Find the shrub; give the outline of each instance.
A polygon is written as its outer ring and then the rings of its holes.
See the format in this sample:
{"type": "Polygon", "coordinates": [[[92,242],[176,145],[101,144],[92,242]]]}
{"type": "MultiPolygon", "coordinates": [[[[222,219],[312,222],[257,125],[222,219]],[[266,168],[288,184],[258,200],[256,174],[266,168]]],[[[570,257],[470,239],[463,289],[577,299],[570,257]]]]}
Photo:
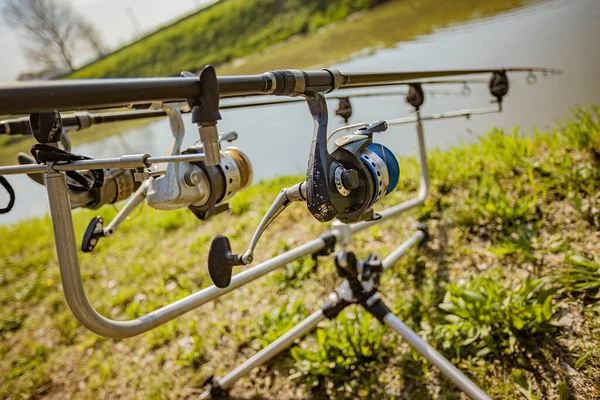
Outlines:
{"type": "Polygon", "coordinates": [[[371,390],[376,381],[376,376],[370,373],[375,366],[379,365],[387,359],[386,345],[383,341],[383,336],[386,331],[386,326],[382,325],[369,314],[361,309],[356,314],[347,312],[341,314],[325,327],[317,329],[315,336],[316,342],[309,346],[297,347],[292,348],[291,353],[296,362],[298,373],[306,378],[313,387],[328,381],[332,382],[335,388],[345,385],[356,388],[360,386],[362,390],[371,390]]]}
{"type": "Polygon", "coordinates": [[[470,355],[477,357],[485,357],[518,356],[529,340],[536,334],[554,330],[551,322],[553,311],[552,301],[555,290],[545,288],[544,281],[527,278],[523,284],[513,288],[502,282],[498,274],[493,273],[472,278],[464,285],[452,284],[448,285],[444,300],[439,306],[445,313],[443,321],[435,328],[436,338],[441,342],[444,349],[451,350],[458,359],[470,355]]]}
{"type": "Polygon", "coordinates": [[[596,256],[594,260],[590,260],[578,255],[566,255],[564,261],[564,267],[558,277],[558,281],[565,290],[569,292],[582,294],[587,297],[594,299],[600,299],[600,256],[596,256]]]}

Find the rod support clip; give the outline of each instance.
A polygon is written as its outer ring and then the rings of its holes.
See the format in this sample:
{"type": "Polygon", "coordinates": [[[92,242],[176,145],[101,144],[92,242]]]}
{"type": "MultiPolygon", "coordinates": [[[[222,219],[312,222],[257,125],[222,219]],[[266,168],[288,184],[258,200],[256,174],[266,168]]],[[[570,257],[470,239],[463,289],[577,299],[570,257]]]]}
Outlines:
{"type": "Polygon", "coordinates": [[[407,103],[414,107],[417,112],[424,103],[424,92],[421,83],[409,83],[409,89],[406,98],[407,103]]]}
{"type": "MultiPolygon", "coordinates": [[[[218,120],[222,119],[219,110],[219,87],[215,69],[212,65],[208,65],[203,68],[198,77],[201,88],[200,95],[195,98],[186,99],[192,114],[192,122],[198,125],[200,140],[203,145],[205,157],[205,164],[208,166],[214,166],[220,164],[220,147],[218,137],[218,132],[216,126],[218,120]]],[[[184,71],[180,74],[184,77],[196,77],[192,72],[184,71]]]]}

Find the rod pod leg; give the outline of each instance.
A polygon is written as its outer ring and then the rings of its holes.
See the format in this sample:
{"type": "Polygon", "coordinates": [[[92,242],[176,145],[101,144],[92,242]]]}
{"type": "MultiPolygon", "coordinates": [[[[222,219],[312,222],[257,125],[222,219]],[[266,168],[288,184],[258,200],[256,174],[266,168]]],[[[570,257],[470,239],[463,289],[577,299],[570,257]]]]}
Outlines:
{"type": "Polygon", "coordinates": [[[315,329],[318,323],[327,318],[334,319],[341,311],[352,303],[339,298],[335,291],[329,295],[330,301],[323,305],[321,309],[313,313],[260,351],[223,377],[215,380],[210,388],[201,394],[200,399],[208,399],[226,396],[230,388],[236,381],[245,376],[254,368],[263,364],[289,347],[295,340],[303,337],[315,329]]]}
{"type": "Polygon", "coordinates": [[[410,345],[411,347],[422,355],[433,364],[440,369],[443,374],[454,383],[473,400],[490,400],[489,396],[442,355],[422,339],[398,318],[393,314],[377,294],[376,294],[361,302],[361,305],[381,322],[389,326],[399,333],[410,345]]]}
{"type": "Polygon", "coordinates": [[[327,317],[321,308],[301,322],[260,351],[223,377],[215,380],[210,389],[201,394],[200,399],[206,399],[217,398],[225,396],[234,382],[248,374],[252,369],[265,363],[278,354],[290,346],[295,340],[300,338],[311,332],[317,325],[321,321],[327,317]]]}

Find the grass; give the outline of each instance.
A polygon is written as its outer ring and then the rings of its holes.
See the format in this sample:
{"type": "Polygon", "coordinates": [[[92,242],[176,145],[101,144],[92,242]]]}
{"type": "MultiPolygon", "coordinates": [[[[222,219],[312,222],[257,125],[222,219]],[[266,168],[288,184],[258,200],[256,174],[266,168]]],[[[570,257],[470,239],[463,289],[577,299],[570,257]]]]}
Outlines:
{"type": "Polygon", "coordinates": [[[553,328],[550,322],[554,313],[553,304],[553,294],[555,290],[545,288],[543,280],[527,278],[516,288],[502,286],[503,279],[496,272],[471,278],[466,284],[449,284],[443,301],[439,306],[445,313],[442,320],[435,327],[436,339],[442,341],[443,348],[453,352],[458,360],[471,355],[479,358],[492,357],[516,356],[518,360],[525,347],[541,333],[552,333],[553,328]]]}
{"type": "MultiPolygon", "coordinates": [[[[356,235],[352,248],[361,258],[374,251],[384,256],[407,236],[414,220],[427,222],[432,237],[421,247],[410,252],[382,278],[382,295],[403,321],[451,359],[494,398],[600,398],[600,309],[597,296],[600,223],[599,108],[575,111],[573,118],[550,132],[502,132],[494,128],[477,143],[429,152],[432,190],[425,207],[356,235]]],[[[159,328],[133,339],[111,340],[93,335],[74,320],[63,297],[49,218],[45,217],[0,228],[0,397],[161,398],[196,396],[211,375],[222,376],[320,306],[339,282],[331,259],[302,259],[159,328]]],[[[124,223],[115,237],[103,239],[92,254],[80,254],[85,289],[92,303],[102,314],[115,319],[134,318],[211,284],[206,269],[208,245],[215,234],[230,235],[234,250],[246,248],[254,227],[280,189],[302,179],[296,176],[261,182],[234,197],[231,211],[201,223],[186,210],[160,212],[145,206],[140,215],[124,223]]],[[[350,307],[338,320],[322,322],[307,338],[234,385],[232,395],[239,398],[358,397],[461,398],[458,390],[392,332],[357,308],[350,307]]],[[[301,204],[294,204],[271,226],[254,254],[258,262],[317,236],[328,228],[315,222],[301,204]]],[[[400,159],[403,175],[398,189],[382,200],[381,208],[415,196],[419,181],[415,159],[400,159]]],[[[73,214],[78,238],[95,212],[77,211],[73,214]]],[[[116,213],[111,206],[96,211],[109,221],[116,213]]]]}
{"type": "Polygon", "coordinates": [[[343,20],[352,13],[373,7],[386,0],[335,0],[331,1],[317,0],[302,1],[298,0],[222,0],[214,5],[189,16],[167,27],[163,28],[72,73],[69,77],[76,78],[162,76],[178,75],[182,70],[198,70],[208,64],[219,64],[233,60],[264,49],[270,46],[288,39],[295,35],[314,31],[330,23],[343,20]]]}
{"type": "Polygon", "coordinates": [[[197,71],[207,64],[221,65],[218,69],[221,74],[258,73],[277,68],[308,68],[334,63],[364,49],[386,47],[430,33],[437,28],[508,10],[526,3],[522,0],[494,0],[483,3],[473,0],[460,0],[447,4],[434,0],[336,0],[332,1],[314,0],[307,1],[291,0],[224,0],[163,28],[72,73],[71,78],[163,76],[176,76],[183,70],[197,71]]]}
{"type": "Polygon", "coordinates": [[[558,279],[568,293],[573,293],[582,294],[593,299],[600,299],[600,259],[597,254],[594,261],[578,255],[567,255],[565,258],[565,268],[561,271],[558,279]]]}

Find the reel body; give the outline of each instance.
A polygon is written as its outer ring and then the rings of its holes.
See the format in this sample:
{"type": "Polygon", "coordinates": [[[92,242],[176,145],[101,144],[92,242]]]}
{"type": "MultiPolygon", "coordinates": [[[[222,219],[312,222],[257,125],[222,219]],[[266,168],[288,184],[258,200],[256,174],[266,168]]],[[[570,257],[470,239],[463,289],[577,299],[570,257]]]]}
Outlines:
{"type": "Polygon", "coordinates": [[[373,143],[373,134],[386,131],[389,125],[383,120],[368,125],[351,134],[337,139],[333,150],[330,154],[327,149],[327,106],[324,96],[318,93],[306,98],[315,126],[307,170],[306,186],[308,211],[320,222],[326,222],[336,218],[345,223],[350,223],[374,218],[372,206],[384,196],[395,188],[398,182],[399,168],[396,158],[390,150],[381,145],[373,143]]]}

